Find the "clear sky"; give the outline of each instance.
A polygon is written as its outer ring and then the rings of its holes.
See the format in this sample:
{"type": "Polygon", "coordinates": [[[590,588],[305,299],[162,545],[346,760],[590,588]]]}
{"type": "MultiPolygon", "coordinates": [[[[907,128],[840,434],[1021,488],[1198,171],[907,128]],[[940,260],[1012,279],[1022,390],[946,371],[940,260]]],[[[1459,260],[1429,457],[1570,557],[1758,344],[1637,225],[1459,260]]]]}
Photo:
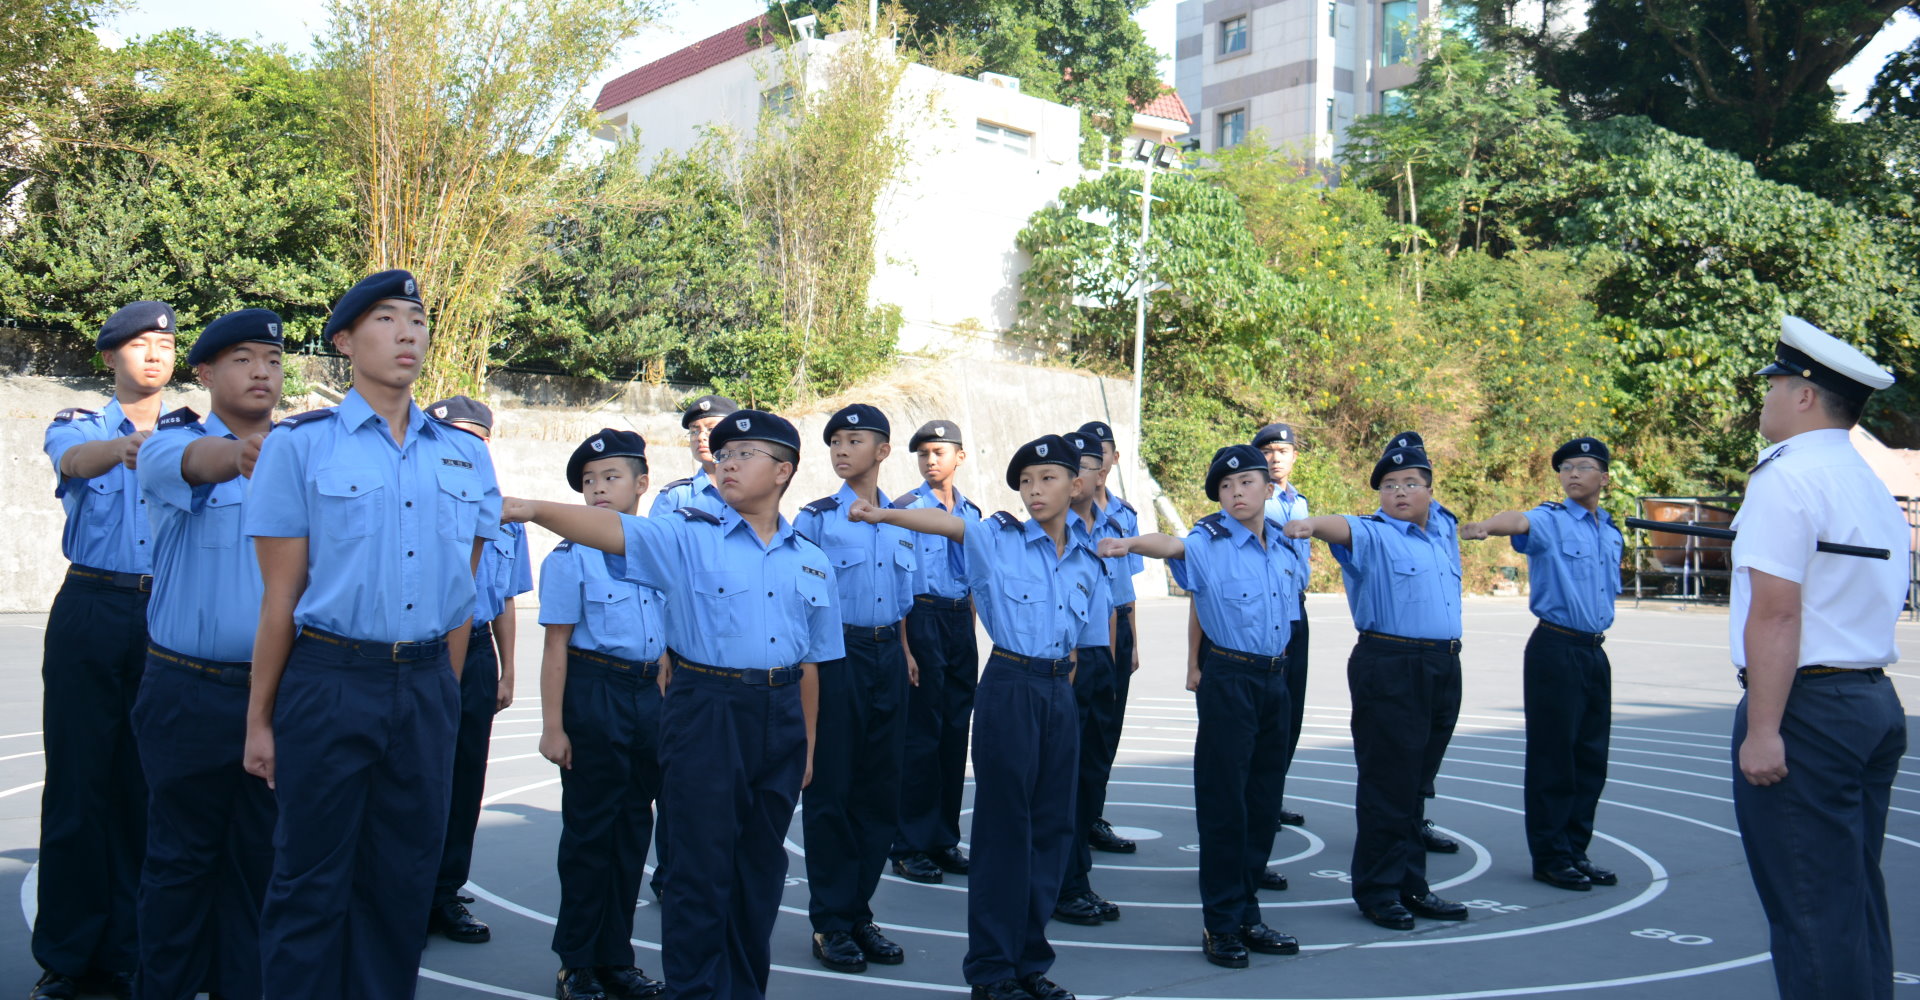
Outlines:
{"type": "MultiPolygon", "coordinates": [[[[181,26],[286,45],[291,50],[310,51],[310,38],[326,24],[325,0],[135,0],[105,27],[121,37],[139,36],[181,26]]],[[[764,0],[671,0],[663,18],[627,45],[606,77],[614,76],[749,18],[766,9],[764,0]]],[[[1848,95],[1842,100],[1842,113],[1849,115],[1864,95],[1878,69],[1890,54],[1906,47],[1920,32],[1920,17],[1903,11],[1833,82],[1848,95]]],[[[1152,0],[1137,16],[1151,44],[1162,53],[1161,77],[1172,82],[1176,0],[1152,0]]]]}

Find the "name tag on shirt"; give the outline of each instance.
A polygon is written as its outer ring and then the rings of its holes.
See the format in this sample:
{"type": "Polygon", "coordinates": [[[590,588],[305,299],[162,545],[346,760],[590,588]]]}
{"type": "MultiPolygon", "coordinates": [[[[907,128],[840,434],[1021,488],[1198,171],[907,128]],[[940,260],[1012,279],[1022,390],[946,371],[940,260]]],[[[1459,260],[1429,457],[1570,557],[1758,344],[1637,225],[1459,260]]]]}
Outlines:
{"type": "Polygon", "coordinates": [[[472,463],[462,460],[442,457],[442,461],[444,465],[470,469],[474,467],[472,463]]]}

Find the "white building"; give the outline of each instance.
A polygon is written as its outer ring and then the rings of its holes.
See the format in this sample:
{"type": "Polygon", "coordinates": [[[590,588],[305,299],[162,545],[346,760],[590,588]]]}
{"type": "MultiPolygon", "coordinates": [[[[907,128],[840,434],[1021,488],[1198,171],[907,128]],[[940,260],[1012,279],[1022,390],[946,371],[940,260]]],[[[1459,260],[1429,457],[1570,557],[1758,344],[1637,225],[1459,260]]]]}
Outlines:
{"type": "MultiPolygon", "coordinates": [[[[1014,241],[1033,213],[1052,203],[1060,191],[1083,178],[1079,111],[1021,93],[1018,79],[990,73],[971,79],[909,63],[895,97],[896,117],[908,145],[901,175],[877,204],[876,263],[869,300],[899,307],[903,318],[898,347],[903,353],[1021,359],[1034,353],[1010,334],[1017,317],[1020,277],[1029,263],[1014,241]]],[[[608,82],[594,105],[603,117],[602,138],[618,139],[637,131],[645,156],[692,148],[715,127],[750,142],[762,113],[778,113],[808,87],[821,85],[817,65],[852,40],[851,34],[799,39],[789,51],[772,45],[761,17],[728,29],[608,82]],[[789,78],[790,56],[807,68],[789,78]]],[[[1191,127],[1178,96],[1169,91],[1140,111],[1134,133],[1169,142],[1191,127]]]]}

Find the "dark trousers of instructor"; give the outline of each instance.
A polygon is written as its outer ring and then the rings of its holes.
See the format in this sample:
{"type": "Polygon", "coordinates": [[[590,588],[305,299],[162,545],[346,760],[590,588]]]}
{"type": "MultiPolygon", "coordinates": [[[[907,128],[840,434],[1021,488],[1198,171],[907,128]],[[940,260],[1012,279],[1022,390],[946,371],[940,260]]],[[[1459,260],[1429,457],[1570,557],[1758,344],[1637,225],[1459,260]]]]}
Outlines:
{"type": "Polygon", "coordinates": [[[784,843],[805,773],[807,740],[797,668],[733,672],[676,658],[661,714],[662,802],[674,821],[665,828],[673,869],[668,893],[662,898],[662,964],[671,995],[678,1000],[735,999],[765,996],[770,969],[770,941],[788,868],[784,843]]]}
{"type": "Polygon", "coordinates": [[[1300,599],[1299,618],[1293,622],[1286,654],[1287,659],[1286,682],[1289,699],[1290,725],[1287,731],[1287,746],[1286,759],[1280,774],[1280,795],[1284,795],[1286,777],[1290,771],[1303,728],[1309,662],[1309,626],[1306,609],[1306,598],[1303,592],[1300,599]]]}
{"type": "Polygon", "coordinates": [[[265,782],[245,772],[243,765],[250,664],[197,660],[156,646],[151,649],[132,719],[150,792],[149,835],[138,900],[141,960],[135,994],[144,1000],[191,1000],[203,991],[227,997],[260,997],[259,914],[273,860],[274,799],[265,782]]]}
{"type": "Polygon", "coordinates": [[[276,1000],[413,997],[449,807],[453,753],[460,697],[444,641],[411,644],[401,657],[373,655],[378,644],[342,645],[343,640],[302,627],[295,638],[276,699],[273,723],[278,811],[274,865],[261,920],[262,971],[266,995],[276,1000]]]}
{"type": "Polygon", "coordinates": [[[484,789],[491,732],[498,705],[499,664],[490,622],[473,624],[460,681],[460,707],[453,763],[450,809],[439,868],[432,901],[434,908],[453,900],[469,878],[476,832],[484,789]]]}
{"type": "Polygon", "coordinates": [[[1243,926],[1262,923],[1256,891],[1271,853],[1280,806],[1280,793],[1288,754],[1289,684],[1290,658],[1257,657],[1209,646],[1201,658],[1202,680],[1195,693],[1198,722],[1193,761],[1196,820],[1200,842],[1199,879],[1205,929],[1212,933],[1237,934],[1243,926]]]}
{"type": "Polygon", "coordinates": [[[1078,728],[1068,662],[1015,657],[996,649],[983,669],[976,699],[976,730],[981,737],[974,742],[975,801],[971,837],[973,847],[967,897],[969,947],[963,962],[964,979],[971,984],[988,984],[1050,970],[1055,955],[1045,936],[1073,839],[1085,835],[1072,824],[1078,728]]]}
{"type": "Polygon", "coordinates": [[[1880,865],[1892,784],[1907,746],[1906,721],[1899,697],[1882,670],[1797,675],[1779,727],[1786,751],[1787,778],[1766,788],[1750,784],[1739,769],[1739,749],[1747,734],[1745,696],[1736,709],[1732,740],[1734,805],[1751,874],[1769,922],[1774,973],[1782,1000],[1893,997],[1893,971],[1888,902],[1880,865]]]}
{"type": "Polygon", "coordinates": [[[959,817],[963,799],[969,731],[979,673],[979,663],[971,602],[968,598],[950,599],[921,594],[906,619],[907,640],[919,670],[919,685],[908,689],[898,830],[893,843],[894,858],[913,853],[934,854],[959,846],[959,817]]]}
{"type": "Polygon", "coordinates": [[[820,664],[819,702],[816,724],[813,779],[801,796],[812,926],[816,932],[850,931],[873,920],[871,904],[898,825],[907,680],[905,655],[896,627],[845,627],[845,659],[820,664]]]}
{"type": "Polygon", "coordinates": [[[1060,891],[1063,901],[1090,891],[1091,849],[1086,835],[1099,815],[1113,759],[1109,756],[1109,728],[1120,724],[1114,706],[1117,698],[1116,677],[1122,670],[1107,645],[1078,647],[1073,689],[1079,732],[1074,800],[1074,828],[1078,835],[1074,838],[1060,891]]]}
{"type": "Polygon", "coordinates": [[[146,612],[148,596],[138,578],[73,568],[55,598],[46,625],[43,658],[43,740],[45,769],[38,862],[38,901],[32,936],[32,954],[43,968],[77,979],[92,974],[134,973],[137,964],[136,897],[146,838],[147,793],[130,720],[147,653],[146,612]]]}
{"type": "Polygon", "coordinates": [[[1456,642],[1373,637],[1363,634],[1349,656],[1348,679],[1352,709],[1351,728],[1357,766],[1356,807],[1357,832],[1352,867],[1354,900],[1364,909],[1373,909],[1406,895],[1420,896],[1428,892],[1425,851],[1420,838],[1423,787],[1433,781],[1449,743],[1461,702],[1461,675],[1456,642]]]}
{"type": "Polygon", "coordinates": [[[1597,634],[1576,634],[1543,623],[1534,630],[1526,644],[1523,662],[1523,700],[1526,724],[1524,796],[1526,833],[1534,868],[1558,869],[1588,859],[1597,806],[1606,781],[1611,713],[1611,665],[1597,634]]]}
{"type": "Polygon", "coordinates": [[[658,756],[662,697],[657,685],[658,663],[635,663],[573,650],[569,655],[563,699],[563,726],[572,744],[572,768],[561,771],[563,826],[556,857],[562,896],[552,944],[563,968],[635,966],[632,939],[634,916],[654,825],[652,806],[662,786],[658,756]]]}

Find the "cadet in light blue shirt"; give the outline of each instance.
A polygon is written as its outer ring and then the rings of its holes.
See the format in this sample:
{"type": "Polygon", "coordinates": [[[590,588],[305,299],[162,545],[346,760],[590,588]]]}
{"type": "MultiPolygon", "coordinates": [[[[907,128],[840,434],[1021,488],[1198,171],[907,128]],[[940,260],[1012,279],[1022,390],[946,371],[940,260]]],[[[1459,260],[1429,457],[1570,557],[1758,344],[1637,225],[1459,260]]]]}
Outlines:
{"type": "Polygon", "coordinates": [[[1508,535],[1513,549],[1528,556],[1530,608],[1540,621],[1526,644],[1523,661],[1523,694],[1526,717],[1525,820],[1535,879],[1562,889],[1588,892],[1594,885],[1617,885],[1617,874],[1593,864],[1587,855],[1599,799],[1605,784],[1611,719],[1611,669],[1602,644],[1614,617],[1614,599],[1621,590],[1622,536],[1598,501],[1609,480],[1610,454],[1605,443],[1587,436],[1568,441],[1553,453],[1551,461],[1567,499],[1546,502],[1526,512],[1508,511],[1460,528],[1462,538],[1508,535]]]}
{"type": "Polygon", "coordinates": [[[1200,838],[1199,882],[1203,913],[1203,952],[1211,963],[1229,968],[1246,968],[1249,950],[1270,954],[1297,954],[1298,941],[1263,924],[1257,892],[1272,850],[1288,744],[1290,628],[1306,569],[1278,523],[1265,516],[1265,503],[1273,489],[1264,455],[1249,444],[1220,448],[1209,464],[1204,490],[1222,509],[1200,519],[1184,541],[1162,534],[1102,541],[1099,552],[1106,556],[1139,553],[1169,560],[1177,583],[1194,594],[1194,606],[1208,643],[1187,677],[1200,715],[1193,762],[1196,817],[1200,838]]]}
{"type": "Polygon", "coordinates": [[[74,995],[80,978],[96,977],[130,990],[138,962],[134,902],[143,847],[137,815],[147,801],[128,718],[145,663],[152,538],[135,479],[138,449],[161,417],[163,390],[176,364],[174,312],[163,302],[142,300],[117,310],[103,325],[95,345],[113,380],[114,395],[101,412],[69,407],[56,414],[45,434],[45,452],[56,474],[55,493],[66,513],[61,548],[71,564],[48,615],[42,655],[45,784],[40,815],[38,911],[32,931],[32,955],[45,971],[35,989],[49,996],[74,995]]]}
{"type": "MultiPolygon", "coordinates": [[[[1096,700],[1091,706],[1090,719],[1104,741],[1104,771],[1094,776],[1088,793],[1094,800],[1086,806],[1094,818],[1088,836],[1089,847],[1112,853],[1135,853],[1138,844],[1117,835],[1104,814],[1110,774],[1119,749],[1132,676],[1140,667],[1133,612],[1136,596],[1134,577],[1144,570],[1144,561],[1136,554],[1110,564],[1113,608],[1113,697],[1096,700]]],[[[1096,512],[1091,531],[1096,542],[1103,537],[1136,537],[1139,533],[1138,512],[1123,498],[1111,492],[1108,485],[1117,465],[1118,445],[1110,424],[1098,420],[1085,422],[1077,431],[1097,442],[1103,455],[1093,498],[1096,512]]],[[[1117,917],[1118,907],[1102,900],[1105,919],[1117,917]]]]}
{"type": "Polygon", "coordinates": [[[1371,483],[1379,493],[1380,510],[1365,516],[1317,516],[1291,522],[1283,529],[1292,538],[1316,537],[1329,543],[1345,574],[1350,608],[1360,637],[1349,660],[1348,673],[1357,774],[1353,896],[1364,917],[1387,929],[1412,930],[1415,916],[1441,920],[1465,920],[1466,906],[1434,896],[1427,883],[1423,792],[1431,786],[1451,737],[1460,702],[1461,581],[1456,519],[1433,498],[1433,468],[1418,434],[1404,432],[1392,439],[1373,469],[1371,483]]]}
{"type": "Polygon", "coordinates": [[[267,786],[243,770],[251,657],[263,593],[259,566],[241,523],[248,482],[281,395],[281,317],[267,309],[246,309],[220,316],[198,336],[187,359],[211,394],[212,412],[203,420],[184,407],[163,417],[138,454],[138,479],[153,525],[156,588],[148,609],[151,643],[132,722],[148,789],[147,848],[138,899],[141,960],[137,996],[186,999],[206,990],[228,996],[260,996],[259,913],[272,860],[273,797],[267,786]]]}
{"type": "MultiPolygon", "coordinates": [[[[1291,482],[1301,443],[1297,429],[1290,424],[1277,422],[1264,425],[1250,442],[1264,455],[1275,493],[1266,501],[1266,517],[1281,525],[1312,516],[1308,499],[1291,482]]],[[[1292,626],[1292,636],[1287,652],[1289,662],[1287,678],[1292,716],[1288,737],[1288,772],[1300,739],[1304,720],[1309,672],[1309,624],[1305,607],[1306,590],[1310,583],[1311,539],[1291,539],[1307,577],[1303,577],[1298,615],[1292,626]]],[[[1278,820],[1284,825],[1304,825],[1305,817],[1298,812],[1284,808],[1283,798],[1278,820]]],[[[1263,877],[1262,888],[1286,889],[1285,877],[1270,871],[1263,877]]],[[[1282,794],[1286,771],[1282,772],[1282,794]]]]}
{"type": "Polygon", "coordinates": [[[823,550],[793,530],[777,509],[798,461],[800,438],[790,421],[764,411],[740,410],[723,417],[710,436],[719,488],[728,506],[718,515],[688,506],[662,518],[642,518],[586,507],[513,499],[504,504],[508,520],[535,522],[573,541],[624,557],[624,577],[665,594],[670,673],[661,721],[666,863],[670,866],[661,920],[664,975],[681,1000],[764,996],[770,968],[770,939],[788,867],[784,841],[798,794],[811,769],[818,698],[817,664],[845,656],[832,567],[823,550]]]}
{"type": "Polygon", "coordinates": [[[703,395],[690,401],[683,412],[682,425],[687,432],[689,449],[697,466],[695,475],[664,484],[648,512],[655,517],[686,507],[693,507],[718,515],[725,504],[713,480],[714,466],[709,440],[710,433],[723,417],[738,410],[738,404],[727,396],[703,395]]]}
{"type": "MultiPolygon", "coordinates": [[[[1092,847],[1124,852],[1136,848],[1131,842],[1121,841],[1098,821],[1112,765],[1109,747],[1117,746],[1122,710],[1117,702],[1116,673],[1115,649],[1106,642],[1077,647],[1073,685],[1079,732],[1074,800],[1076,836],[1053,916],[1054,921],[1092,927],[1120,918],[1120,906],[1102,897],[1091,885],[1092,847]]],[[[1081,543],[1093,549],[1103,537],[1119,533],[1113,521],[1103,521],[1094,500],[1106,465],[1097,437],[1072,430],[1061,435],[1078,454],[1079,465],[1069,491],[1071,529],[1081,543]]],[[[1109,600],[1117,602],[1121,593],[1132,600],[1131,567],[1137,557],[1125,554],[1102,560],[1107,577],[1109,600]]]]}
{"type": "Polygon", "coordinates": [[[481,545],[499,534],[499,493],[486,447],[477,437],[424,414],[410,398],[431,341],[417,280],[406,271],[392,269],[363,279],[336,302],[322,334],[351,361],[353,387],[338,406],[287,418],[268,436],[251,484],[244,521],[258,552],[265,590],[255,648],[247,742],[246,769],[275,785],[279,804],[275,865],[262,915],[262,968],[266,995],[281,999],[411,995],[415,985],[450,806],[453,753],[459,714],[459,673],[464,663],[481,545]]]}
{"type": "Polygon", "coordinates": [[[976,779],[968,894],[969,949],[961,970],[977,997],[1055,996],[1060,988],[1046,978],[1055,954],[1045,936],[1077,831],[1072,806],[1078,733],[1071,676],[1076,648],[1107,644],[1110,591],[1106,570],[1069,508],[1070,484],[1079,469],[1079,451],[1059,435],[1047,435],[1017,449],[1007,471],[1008,487],[1020,493],[1032,518],[1024,522],[1004,511],[982,521],[968,521],[937,510],[885,509],[857,501],[848,516],[940,535],[960,545],[981,619],[996,645],[978,683],[973,758],[976,779]]]}

